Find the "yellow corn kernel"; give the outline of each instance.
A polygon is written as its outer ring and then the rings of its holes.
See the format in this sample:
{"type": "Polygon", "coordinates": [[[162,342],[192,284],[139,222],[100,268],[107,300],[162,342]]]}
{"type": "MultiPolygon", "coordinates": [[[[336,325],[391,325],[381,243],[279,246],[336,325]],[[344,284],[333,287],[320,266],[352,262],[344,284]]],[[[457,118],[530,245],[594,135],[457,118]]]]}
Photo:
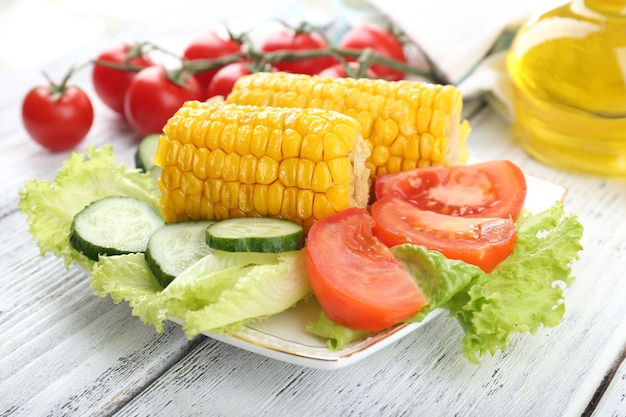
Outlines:
{"type": "Polygon", "coordinates": [[[284,190],[282,205],[280,214],[282,218],[292,219],[292,221],[298,222],[297,210],[298,200],[298,188],[294,187],[289,187],[284,190]]]}
{"type": "Polygon", "coordinates": [[[303,220],[310,218],[313,214],[313,205],[315,194],[313,190],[306,189],[308,190],[299,189],[297,192],[296,203],[296,215],[298,219],[303,220]]]}
{"type": "Polygon", "coordinates": [[[207,162],[210,152],[208,148],[199,148],[193,156],[192,169],[195,175],[202,180],[205,180],[208,176],[207,162]]]}
{"type": "Polygon", "coordinates": [[[275,216],[279,214],[281,209],[284,197],[285,187],[280,181],[276,181],[268,187],[268,211],[270,216],[275,216]]]}
{"type": "Polygon", "coordinates": [[[222,178],[222,172],[226,157],[226,153],[220,149],[215,149],[217,150],[212,151],[207,159],[208,169],[208,176],[211,178],[222,178]]]}
{"type": "Polygon", "coordinates": [[[353,171],[351,168],[351,161],[346,156],[341,158],[336,158],[327,162],[327,165],[332,178],[332,183],[339,184],[343,184],[350,183],[352,180],[353,171]]]}
{"type": "Polygon", "coordinates": [[[190,143],[183,145],[178,155],[178,164],[182,171],[190,171],[193,167],[193,162],[194,154],[196,153],[197,149],[193,144],[190,143]]]}
{"type": "Polygon", "coordinates": [[[268,145],[269,137],[270,132],[268,127],[264,125],[255,125],[251,139],[250,148],[250,152],[258,158],[261,158],[266,155],[266,150],[268,145]]]}
{"type": "Polygon", "coordinates": [[[200,210],[201,204],[202,194],[194,194],[190,195],[187,195],[185,199],[185,204],[184,213],[195,213],[190,215],[190,220],[198,220],[199,216],[201,209],[200,210]]]}
{"type": "Polygon", "coordinates": [[[296,185],[299,189],[303,189],[307,190],[312,188],[312,184],[313,176],[315,169],[316,163],[310,160],[304,159],[298,160],[296,180],[296,185]]]}
{"type": "Polygon", "coordinates": [[[239,78],[226,102],[249,105],[294,106],[309,108],[320,108],[340,112],[357,120],[361,126],[363,136],[372,152],[365,165],[372,169],[371,176],[390,171],[390,165],[402,169],[405,160],[411,161],[406,165],[413,165],[413,159],[416,155],[415,149],[420,149],[416,163],[423,166],[461,163],[467,161],[467,155],[465,138],[469,132],[468,123],[461,120],[462,102],[461,92],[452,85],[441,85],[404,80],[393,82],[383,80],[323,77],[276,72],[253,74],[239,78]],[[402,163],[387,164],[390,147],[393,155],[403,157],[402,163]],[[412,155],[396,155],[395,151],[402,148],[412,151],[412,155]],[[299,94],[298,101],[293,98],[300,91],[307,91],[307,94],[299,94]],[[400,136],[404,137],[400,143],[394,144],[400,136]],[[408,143],[406,137],[418,143],[408,143]],[[442,143],[431,143],[434,138],[442,143]],[[434,154],[438,158],[429,160],[434,154]],[[436,153],[432,151],[433,147],[437,148],[436,153]]]}
{"type": "Polygon", "coordinates": [[[270,215],[268,203],[269,199],[269,189],[268,185],[261,184],[257,184],[254,186],[253,197],[253,203],[256,211],[260,216],[264,217],[270,215]]]}
{"type": "Polygon", "coordinates": [[[270,135],[267,147],[267,155],[277,161],[281,161],[283,159],[282,148],[282,140],[283,134],[282,130],[274,129],[270,134],[270,135]]]}
{"type": "Polygon", "coordinates": [[[330,187],[333,182],[333,176],[330,169],[327,161],[322,161],[315,165],[313,176],[311,183],[311,188],[314,192],[325,193],[330,187]]]}
{"type": "Polygon", "coordinates": [[[204,185],[204,195],[208,198],[210,202],[215,203],[220,201],[221,197],[221,192],[224,181],[221,179],[208,179],[204,185]]]}
{"type": "Polygon", "coordinates": [[[240,163],[241,157],[236,152],[231,152],[226,154],[224,161],[224,165],[222,171],[222,177],[224,181],[231,182],[239,180],[239,173],[240,163]]]}
{"type": "Polygon", "coordinates": [[[238,203],[238,207],[240,211],[246,215],[246,216],[255,212],[254,195],[254,184],[241,184],[239,187],[238,203]]]}
{"type": "Polygon", "coordinates": [[[238,207],[238,203],[239,191],[240,183],[235,181],[228,181],[223,184],[220,202],[225,208],[229,210],[238,207]]]}
{"type": "Polygon", "coordinates": [[[282,161],[279,166],[279,179],[282,184],[286,187],[294,187],[297,185],[297,181],[299,158],[290,158],[282,161]]]}
{"type": "Polygon", "coordinates": [[[365,164],[370,150],[361,135],[361,127],[356,120],[334,111],[280,107],[265,107],[193,101],[186,103],[172,116],[164,128],[155,159],[163,169],[158,184],[161,194],[160,203],[166,222],[205,218],[219,220],[235,216],[268,216],[285,218],[309,227],[319,218],[316,214],[329,215],[351,207],[367,207],[370,176],[365,164]]]}
{"type": "Polygon", "coordinates": [[[279,168],[279,164],[276,160],[271,158],[267,156],[262,156],[258,161],[256,168],[256,183],[261,184],[270,184],[278,179],[279,168]]]}
{"type": "Polygon", "coordinates": [[[324,138],[317,134],[308,134],[303,137],[302,144],[300,151],[300,157],[314,162],[318,162],[323,160],[325,147],[324,146],[324,138]]]}
{"type": "Polygon", "coordinates": [[[252,130],[251,126],[247,125],[241,125],[237,130],[237,134],[235,140],[235,150],[241,157],[250,153],[250,144],[251,140],[252,130]]]}
{"type": "Polygon", "coordinates": [[[302,136],[295,130],[290,128],[286,128],[283,134],[282,143],[282,158],[286,159],[289,158],[296,158],[300,155],[300,151],[302,147],[303,140],[302,136]]]}
{"type": "Polygon", "coordinates": [[[188,171],[183,173],[181,177],[180,188],[186,195],[202,194],[204,186],[204,181],[193,173],[193,171],[188,171]]]}
{"type": "Polygon", "coordinates": [[[222,120],[218,120],[210,122],[210,126],[208,128],[208,132],[206,142],[206,146],[212,151],[221,150],[221,138],[222,134],[225,124],[222,120]]]}

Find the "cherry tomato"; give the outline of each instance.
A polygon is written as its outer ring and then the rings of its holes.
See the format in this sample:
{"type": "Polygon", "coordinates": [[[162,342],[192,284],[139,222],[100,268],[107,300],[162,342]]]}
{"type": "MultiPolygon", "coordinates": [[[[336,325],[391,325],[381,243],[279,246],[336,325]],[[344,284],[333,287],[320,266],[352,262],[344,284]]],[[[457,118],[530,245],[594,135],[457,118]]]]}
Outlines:
{"type": "MultiPolygon", "coordinates": [[[[343,35],[338,44],[338,48],[361,50],[369,48],[381,55],[406,63],[407,59],[404,50],[403,44],[392,34],[386,30],[378,26],[369,24],[353,27],[343,35]]],[[[373,64],[371,67],[379,77],[393,81],[403,79],[405,74],[401,71],[386,66],[381,64],[373,64]]]]}
{"type": "Polygon", "coordinates": [[[125,98],[125,114],[128,121],[135,132],[142,137],[161,132],[163,127],[171,116],[180,108],[185,101],[201,99],[201,90],[196,79],[188,75],[171,72],[160,66],[152,66],[142,70],[134,77],[129,86],[125,98]],[[175,78],[177,82],[173,81],[171,77],[175,78]]]}
{"type": "MultiPolygon", "coordinates": [[[[338,63],[322,70],[318,75],[323,76],[337,78],[344,78],[348,76],[354,76],[358,69],[358,64],[355,62],[348,62],[347,65],[349,74],[346,74],[346,67],[343,63],[338,63]]],[[[369,66],[365,71],[365,77],[370,78],[378,78],[378,76],[369,66]]]]}
{"type": "Polygon", "coordinates": [[[306,245],[307,255],[307,267],[313,291],[326,315],[334,321],[352,329],[378,331],[405,320],[413,315],[428,303],[422,292],[410,274],[395,258],[388,247],[382,244],[372,233],[374,221],[366,209],[352,208],[315,222],[309,232],[306,245]]]}
{"type": "Polygon", "coordinates": [[[207,94],[208,97],[221,96],[226,97],[232,90],[234,83],[242,76],[250,74],[252,73],[246,63],[242,62],[234,62],[219,69],[211,81],[208,87],[207,94]]]}
{"type": "Polygon", "coordinates": [[[97,57],[97,61],[107,62],[118,65],[131,65],[135,70],[125,70],[109,67],[105,65],[94,64],[92,71],[92,80],[96,93],[106,106],[119,114],[124,115],[124,99],[126,91],[133,77],[143,68],[154,65],[154,63],[151,58],[145,55],[140,47],[130,44],[127,44],[113,47],[104,51],[97,57]]]}
{"type": "MultiPolygon", "coordinates": [[[[261,48],[262,52],[291,51],[298,51],[324,49],[328,47],[328,43],[324,37],[315,32],[310,32],[295,30],[284,29],[271,35],[266,39],[261,48]]],[[[279,71],[294,73],[313,75],[330,66],[336,62],[335,59],[329,56],[323,57],[309,58],[290,61],[286,60],[282,61],[276,63],[275,68],[279,71]]]]}
{"type": "MultiPolygon", "coordinates": [[[[242,45],[240,41],[232,38],[223,38],[214,31],[208,33],[191,41],[183,52],[183,57],[190,61],[199,60],[214,59],[238,53],[242,51],[242,45]]],[[[211,81],[219,69],[213,69],[211,70],[199,72],[194,74],[194,78],[198,81],[203,91],[206,92],[211,81]]]]}
{"type": "Polygon", "coordinates": [[[375,181],[375,194],[377,198],[391,193],[414,204],[419,208],[457,216],[474,217],[490,217],[517,218],[523,206],[527,191],[527,187],[524,174],[518,166],[507,160],[498,160],[466,165],[429,167],[378,176],[375,181]]]}
{"type": "Polygon", "coordinates": [[[62,151],[71,149],[84,139],[92,125],[94,114],[90,99],[84,91],[75,86],[50,84],[50,85],[36,87],[28,92],[22,104],[22,117],[25,128],[31,137],[42,146],[52,151],[62,151]]]}
{"type": "Polygon", "coordinates": [[[410,203],[392,195],[388,195],[371,204],[371,213],[376,223],[373,229],[373,234],[389,247],[406,243],[420,245],[440,252],[449,259],[461,260],[479,267],[488,274],[513,251],[517,238],[514,221],[510,218],[472,218],[447,215],[420,209],[410,203]]]}

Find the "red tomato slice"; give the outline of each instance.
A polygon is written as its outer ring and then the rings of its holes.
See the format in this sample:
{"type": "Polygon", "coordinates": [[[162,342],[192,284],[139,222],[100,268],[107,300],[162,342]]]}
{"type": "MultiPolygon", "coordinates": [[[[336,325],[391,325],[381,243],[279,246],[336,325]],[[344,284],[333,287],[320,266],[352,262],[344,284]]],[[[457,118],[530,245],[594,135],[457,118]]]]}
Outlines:
{"type": "Polygon", "coordinates": [[[429,167],[382,175],[375,179],[375,194],[378,199],[390,193],[412,203],[422,209],[455,216],[474,217],[488,217],[517,218],[523,206],[527,190],[524,174],[518,166],[507,160],[498,160],[466,165],[429,167]]]}
{"type": "Polygon", "coordinates": [[[329,217],[317,221],[310,229],[307,240],[307,266],[312,288],[323,310],[330,319],[351,329],[378,331],[398,323],[410,317],[429,303],[412,277],[394,257],[388,247],[382,244],[372,233],[374,221],[366,209],[352,208],[329,217]]]}
{"type": "Polygon", "coordinates": [[[514,221],[510,218],[472,218],[452,216],[421,209],[410,203],[392,195],[388,195],[376,201],[371,207],[371,213],[376,223],[373,229],[373,234],[389,247],[406,243],[416,244],[440,252],[449,259],[461,260],[479,267],[488,274],[513,251],[517,238],[514,221]]]}

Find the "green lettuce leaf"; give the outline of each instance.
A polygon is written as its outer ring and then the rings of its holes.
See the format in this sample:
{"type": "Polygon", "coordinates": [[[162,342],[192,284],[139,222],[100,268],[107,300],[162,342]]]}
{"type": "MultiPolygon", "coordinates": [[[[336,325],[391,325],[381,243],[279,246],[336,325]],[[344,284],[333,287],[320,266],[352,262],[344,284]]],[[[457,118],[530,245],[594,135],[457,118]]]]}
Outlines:
{"type": "Polygon", "coordinates": [[[511,339],[514,334],[528,332],[532,334],[542,327],[556,327],[561,321],[565,313],[564,290],[574,282],[571,267],[582,247],[580,242],[584,228],[575,215],[565,215],[563,204],[557,203],[553,207],[535,215],[526,213],[517,221],[518,241],[514,252],[485,279],[471,286],[466,294],[461,292],[446,304],[451,316],[456,317],[464,329],[465,336],[462,342],[463,354],[473,363],[479,363],[479,357],[487,353],[494,354],[498,349],[505,350],[511,343],[511,339]]]}
{"type": "Polygon", "coordinates": [[[306,258],[304,249],[297,252],[282,253],[280,257],[280,263],[276,265],[256,265],[236,282],[234,286],[221,292],[219,298],[216,302],[208,304],[201,309],[188,311],[184,318],[184,330],[190,337],[202,332],[221,333],[226,333],[241,329],[246,322],[261,320],[290,308],[311,293],[311,289],[306,268],[306,258]]]}
{"type": "Polygon", "coordinates": [[[362,339],[371,335],[372,332],[365,330],[355,330],[339,324],[335,322],[331,319],[322,311],[319,316],[318,319],[306,326],[306,330],[312,334],[320,337],[326,340],[326,345],[330,351],[334,351],[341,350],[347,347],[353,341],[362,339]]]}
{"type": "MultiPolygon", "coordinates": [[[[458,320],[465,333],[462,342],[463,355],[472,363],[479,363],[479,358],[487,353],[494,354],[498,349],[504,350],[510,345],[513,335],[526,332],[535,333],[540,327],[554,327],[560,323],[565,313],[564,290],[575,281],[571,273],[571,265],[578,257],[583,228],[574,215],[565,215],[563,204],[559,202],[550,208],[538,214],[523,213],[517,221],[518,240],[514,252],[489,275],[475,266],[446,258],[438,252],[414,245],[399,245],[391,249],[395,257],[409,270],[429,301],[429,305],[405,322],[420,322],[429,312],[440,308],[448,310],[449,316],[458,320]]],[[[328,339],[327,344],[330,349],[341,349],[363,336],[340,325],[323,316],[307,327],[311,332],[328,339]]]]}
{"type": "Polygon", "coordinates": [[[133,309],[133,315],[137,316],[145,323],[153,325],[158,332],[163,331],[163,321],[176,317],[190,339],[200,333],[211,333],[227,334],[240,329],[249,321],[260,320],[288,309],[311,293],[306,267],[304,250],[297,252],[277,254],[215,252],[197,262],[180,275],[165,289],[160,286],[147,265],[143,254],[137,254],[103,257],[94,265],[90,279],[94,294],[100,296],[110,295],[115,302],[127,301],[133,309]]]}
{"type": "Polygon", "coordinates": [[[93,262],[74,249],[69,242],[70,228],[74,215],[90,203],[106,196],[118,195],[131,196],[144,200],[158,210],[158,193],[150,175],[117,162],[110,145],[97,150],[92,144],[85,154],[73,153],[57,172],[55,179],[51,181],[34,179],[27,181],[19,193],[18,209],[27,216],[29,231],[36,241],[42,255],[50,253],[64,260],[66,268],[75,263],[90,271],[93,262]]]}

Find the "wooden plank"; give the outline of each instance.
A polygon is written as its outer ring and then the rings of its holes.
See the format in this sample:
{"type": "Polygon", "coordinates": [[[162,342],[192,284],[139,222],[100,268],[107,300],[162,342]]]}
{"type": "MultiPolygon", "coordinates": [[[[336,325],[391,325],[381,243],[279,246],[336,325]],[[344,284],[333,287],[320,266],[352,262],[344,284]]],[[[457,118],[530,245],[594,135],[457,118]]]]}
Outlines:
{"type": "MultiPolygon", "coordinates": [[[[52,155],[38,148],[26,137],[19,120],[20,99],[25,90],[43,79],[34,69],[0,78],[0,136],[2,140],[0,196],[0,244],[3,249],[0,267],[0,416],[76,415],[165,416],[178,415],[253,416],[274,415],[436,415],[581,416],[606,374],[616,373],[597,409],[597,415],[624,415],[624,366],[615,361],[625,342],[619,335],[626,312],[626,287],[623,282],[626,225],[622,215],[626,202],[626,184],[562,172],[533,161],[513,140],[507,126],[488,112],[475,121],[469,144],[471,154],[481,159],[511,158],[528,173],[563,185],[570,189],[565,207],[578,215],[585,226],[584,251],[574,268],[577,281],[567,294],[568,312],[561,326],[518,337],[509,351],[485,358],[480,366],[471,365],[458,353],[462,332],[455,321],[441,316],[422,329],[360,363],[338,371],[321,371],[285,364],[202,337],[188,342],[177,325],[171,325],[160,335],[131,315],[128,306],[92,296],[85,273],[77,269],[65,270],[60,260],[40,256],[16,207],[18,188],[30,177],[51,178],[68,153],[52,155]]],[[[120,159],[131,164],[136,138],[95,100],[98,117],[91,134],[79,149],[94,144],[113,143],[120,159]]],[[[72,61],[86,58],[87,50],[51,63],[47,70],[60,75],[72,61]]],[[[75,79],[89,90],[88,74],[82,73],[75,79]]],[[[170,34],[180,23],[170,22],[170,34]]]]}

